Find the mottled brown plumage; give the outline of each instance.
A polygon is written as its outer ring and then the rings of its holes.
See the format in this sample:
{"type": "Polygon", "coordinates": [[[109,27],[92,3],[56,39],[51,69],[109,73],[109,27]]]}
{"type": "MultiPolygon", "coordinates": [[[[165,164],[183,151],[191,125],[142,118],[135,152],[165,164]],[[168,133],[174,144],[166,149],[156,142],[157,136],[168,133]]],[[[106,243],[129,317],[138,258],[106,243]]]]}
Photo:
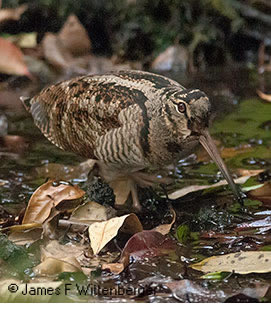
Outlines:
{"type": "MultiPolygon", "coordinates": [[[[101,169],[102,176],[109,182],[123,175],[131,176],[135,182],[140,182],[147,185],[154,180],[144,174],[144,170],[151,168],[159,169],[176,161],[180,158],[189,154],[199,142],[204,143],[200,138],[206,138],[211,136],[206,135],[210,111],[210,104],[207,96],[201,90],[187,90],[178,83],[168,78],[154,74],[140,71],[121,71],[102,75],[94,75],[79,77],[50,86],[31,99],[24,98],[22,99],[27,109],[32,115],[35,123],[46,137],[58,147],[75,153],[88,158],[97,159],[101,169]]],[[[216,162],[233,187],[233,183],[220,157],[216,162]]],[[[132,191],[135,204],[138,204],[136,193],[132,191]]]]}

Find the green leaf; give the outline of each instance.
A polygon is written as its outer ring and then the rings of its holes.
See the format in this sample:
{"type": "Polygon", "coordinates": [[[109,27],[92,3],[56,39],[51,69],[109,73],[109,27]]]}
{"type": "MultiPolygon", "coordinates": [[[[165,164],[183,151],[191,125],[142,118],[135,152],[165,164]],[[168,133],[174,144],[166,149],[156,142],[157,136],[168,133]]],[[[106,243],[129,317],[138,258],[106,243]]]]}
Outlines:
{"type": "Polygon", "coordinates": [[[177,231],[176,229],[176,234],[178,241],[184,244],[189,240],[190,236],[190,231],[189,226],[184,224],[185,225],[182,225],[178,226],[177,231]]]}

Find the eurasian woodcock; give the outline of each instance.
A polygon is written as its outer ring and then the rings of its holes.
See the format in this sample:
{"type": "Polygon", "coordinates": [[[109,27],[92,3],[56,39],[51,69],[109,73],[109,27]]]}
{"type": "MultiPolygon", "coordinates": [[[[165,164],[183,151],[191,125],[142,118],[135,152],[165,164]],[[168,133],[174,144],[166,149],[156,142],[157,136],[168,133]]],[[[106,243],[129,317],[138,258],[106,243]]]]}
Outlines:
{"type": "Polygon", "coordinates": [[[129,177],[133,183],[131,191],[134,206],[138,208],[139,204],[136,186],[147,186],[159,181],[158,177],[145,172],[149,169],[160,169],[175,162],[194,151],[198,143],[202,144],[223,174],[237,198],[241,199],[240,194],[208,131],[211,104],[205,93],[197,89],[187,89],[175,81],[163,76],[141,71],[126,70],[100,75],[81,76],[49,86],[32,98],[21,98],[27,110],[32,114],[34,122],[45,136],[54,144],[64,150],[71,151],[87,158],[96,159],[103,179],[109,183],[117,178],[125,176],[129,177]]]}

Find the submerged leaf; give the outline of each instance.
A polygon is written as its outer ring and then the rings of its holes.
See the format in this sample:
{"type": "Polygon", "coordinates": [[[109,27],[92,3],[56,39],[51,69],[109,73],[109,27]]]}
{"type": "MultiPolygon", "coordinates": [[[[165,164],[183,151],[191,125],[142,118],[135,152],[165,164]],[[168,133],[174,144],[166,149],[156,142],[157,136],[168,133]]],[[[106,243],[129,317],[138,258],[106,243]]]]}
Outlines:
{"type": "Polygon", "coordinates": [[[166,254],[175,249],[175,245],[172,240],[168,239],[162,234],[158,232],[151,230],[144,230],[146,231],[139,232],[133,235],[127,242],[122,252],[120,259],[117,263],[113,263],[107,264],[102,265],[102,269],[109,269],[112,273],[118,274],[124,270],[128,266],[130,261],[130,257],[133,257],[133,259],[138,260],[142,259],[146,257],[150,258],[164,254],[166,254]]]}
{"type": "Polygon", "coordinates": [[[205,273],[212,272],[222,271],[227,272],[233,272],[241,274],[258,273],[262,273],[271,272],[271,252],[267,251],[249,251],[245,252],[242,252],[227,254],[226,255],[209,257],[198,263],[191,265],[193,269],[205,272],[205,273]]]}

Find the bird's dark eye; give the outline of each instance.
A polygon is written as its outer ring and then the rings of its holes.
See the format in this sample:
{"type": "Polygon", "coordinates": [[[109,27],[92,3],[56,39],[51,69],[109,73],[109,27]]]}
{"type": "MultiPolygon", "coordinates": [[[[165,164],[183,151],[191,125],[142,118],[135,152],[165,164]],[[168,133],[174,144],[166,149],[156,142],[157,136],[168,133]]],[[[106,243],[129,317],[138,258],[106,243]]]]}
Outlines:
{"type": "Polygon", "coordinates": [[[177,112],[182,113],[184,113],[186,111],[186,107],[185,103],[181,102],[179,104],[178,102],[177,108],[177,112]]]}

